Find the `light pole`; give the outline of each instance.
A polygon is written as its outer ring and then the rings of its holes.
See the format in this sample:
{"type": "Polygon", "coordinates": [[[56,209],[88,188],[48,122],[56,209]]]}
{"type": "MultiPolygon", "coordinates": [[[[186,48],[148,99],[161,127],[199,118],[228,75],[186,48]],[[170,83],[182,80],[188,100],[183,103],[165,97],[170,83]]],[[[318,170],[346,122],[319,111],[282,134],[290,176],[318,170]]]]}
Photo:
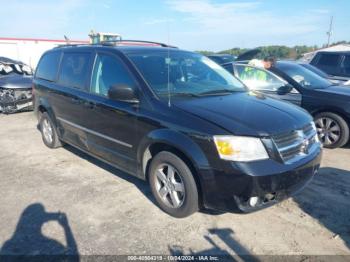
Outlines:
{"type": "Polygon", "coordinates": [[[330,23],[329,31],[327,33],[328,39],[327,43],[327,47],[329,47],[330,43],[330,39],[333,32],[332,33],[333,29],[333,16],[331,16],[330,23]]]}

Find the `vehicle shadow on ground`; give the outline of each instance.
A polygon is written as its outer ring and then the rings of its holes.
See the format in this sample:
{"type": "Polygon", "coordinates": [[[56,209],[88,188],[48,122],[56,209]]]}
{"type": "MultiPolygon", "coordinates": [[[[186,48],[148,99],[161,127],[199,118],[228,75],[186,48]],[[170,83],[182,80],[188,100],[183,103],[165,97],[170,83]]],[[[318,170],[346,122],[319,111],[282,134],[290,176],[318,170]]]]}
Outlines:
{"type": "MultiPolygon", "coordinates": [[[[136,177],[126,173],[121,170],[110,165],[98,159],[93,157],[74,147],[66,144],[64,147],[65,149],[81,158],[82,158],[114,175],[119,177],[126,181],[135,185],[138,190],[146,196],[148,200],[152,202],[154,205],[158,206],[154,198],[150,188],[149,184],[145,181],[136,177]]],[[[209,215],[216,216],[223,214],[227,212],[216,210],[211,210],[202,208],[199,212],[209,215]]]]}
{"type": "Polygon", "coordinates": [[[31,259],[36,259],[40,262],[40,255],[44,261],[47,255],[54,256],[55,261],[79,261],[79,254],[77,245],[69,224],[66,214],[61,212],[53,213],[46,212],[44,206],[40,203],[35,203],[26,207],[22,213],[17,224],[15,231],[11,238],[4,243],[0,250],[1,261],[31,261],[31,259]],[[51,221],[56,221],[62,227],[65,238],[65,245],[56,240],[42,234],[42,228],[44,224],[51,221]]]}
{"type": "MultiPolygon", "coordinates": [[[[229,261],[235,261],[234,257],[232,257],[232,253],[237,257],[237,261],[250,261],[254,262],[259,260],[253,255],[233,237],[234,231],[230,228],[223,228],[221,229],[217,228],[208,229],[208,234],[203,237],[211,244],[212,248],[207,249],[195,252],[190,249],[187,251],[181,246],[169,246],[168,248],[171,255],[176,256],[210,256],[220,256],[220,258],[229,257],[229,261]],[[219,246],[218,242],[223,242],[228,248],[231,252],[224,249],[219,246]]],[[[210,261],[210,259],[207,260],[210,261]]]]}
{"type": "Polygon", "coordinates": [[[72,146],[66,144],[63,148],[83,159],[101,168],[114,175],[119,177],[126,181],[135,185],[137,189],[143,193],[148,199],[150,201],[155,204],[155,199],[154,199],[150,188],[147,182],[143,180],[129,174],[106,163],[95,158],[72,146]]]}
{"type": "Polygon", "coordinates": [[[293,198],[294,200],[304,212],[316,219],[328,229],[334,233],[334,237],[340,237],[348,248],[350,248],[350,171],[328,167],[325,167],[320,169],[319,173],[313,180],[311,184],[307,186],[303,192],[293,198]]]}

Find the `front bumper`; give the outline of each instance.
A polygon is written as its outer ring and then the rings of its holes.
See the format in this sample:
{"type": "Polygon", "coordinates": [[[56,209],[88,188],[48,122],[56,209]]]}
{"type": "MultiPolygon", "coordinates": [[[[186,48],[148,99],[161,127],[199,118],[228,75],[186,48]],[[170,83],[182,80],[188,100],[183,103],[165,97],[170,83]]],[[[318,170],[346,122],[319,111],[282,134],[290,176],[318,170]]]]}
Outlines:
{"type": "Polygon", "coordinates": [[[32,93],[31,89],[8,89],[0,88],[0,112],[8,113],[12,113],[24,110],[28,110],[33,109],[33,102],[32,93]]]}
{"type": "Polygon", "coordinates": [[[212,177],[204,182],[203,189],[203,201],[206,208],[232,212],[252,212],[272,205],[289,197],[303,188],[310,182],[319,169],[322,155],[321,148],[296,163],[290,165],[279,163],[272,159],[248,163],[238,163],[230,162],[224,164],[222,170],[211,171],[212,175],[206,175],[207,178],[212,177]],[[251,201],[252,197],[256,198],[251,201]]]}

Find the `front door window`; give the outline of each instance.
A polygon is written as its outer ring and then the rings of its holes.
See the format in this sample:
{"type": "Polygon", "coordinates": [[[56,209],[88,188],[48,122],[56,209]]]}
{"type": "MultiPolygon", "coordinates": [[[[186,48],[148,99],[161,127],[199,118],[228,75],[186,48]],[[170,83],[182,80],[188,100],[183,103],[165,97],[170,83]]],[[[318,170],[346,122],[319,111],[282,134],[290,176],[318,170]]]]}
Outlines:
{"type": "Polygon", "coordinates": [[[266,70],[254,67],[247,65],[236,65],[236,75],[248,88],[252,90],[263,91],[270,91],[274,92],[278,90],[278,88],[287,84],[287,82],[281,79],[274,75],[270,72],[266,70]]]}
{"type": "Polygon", "coordinates": [[[136,86],[129,72],[125,67],[121,61],[115,57],[109,55],[105,55],[101,54],[102,55],[98,55],[95,63],[92,78],[91,92],[103,96],[108,96],[108,91],[112,85],[116,85],[123,84],[130,86],[136,86]]]}

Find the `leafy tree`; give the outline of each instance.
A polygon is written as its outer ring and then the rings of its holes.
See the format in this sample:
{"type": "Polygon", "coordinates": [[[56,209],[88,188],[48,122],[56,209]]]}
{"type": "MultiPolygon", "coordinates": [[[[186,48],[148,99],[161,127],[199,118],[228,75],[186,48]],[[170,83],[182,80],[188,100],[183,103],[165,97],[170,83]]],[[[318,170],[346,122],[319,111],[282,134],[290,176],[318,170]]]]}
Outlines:
{"type": "MultiPolygon", "coordinates": [[[[298,45],[292,47],[276,45],[271,45],[273,46],[268,46],[256,47],[261,50],[261,53],[257,55],[257,58],[260,59],[271,56],[277,59],[297,59],[301,58],[303,54],[317,50],[319,47],[315,45],[314,46],[298,45]]],[[[224,50],[216,53],[219,54],[229,54],[237,56],[251,49],[235,47],[230,49],[224,50]]],[[[350,41],[339,41],[331,44],[331,45],[346,44],[350,44],[350,41]]],[[[215,52],[209,51],[197,51],[205,55],[215,54],[215,52]]]]}

